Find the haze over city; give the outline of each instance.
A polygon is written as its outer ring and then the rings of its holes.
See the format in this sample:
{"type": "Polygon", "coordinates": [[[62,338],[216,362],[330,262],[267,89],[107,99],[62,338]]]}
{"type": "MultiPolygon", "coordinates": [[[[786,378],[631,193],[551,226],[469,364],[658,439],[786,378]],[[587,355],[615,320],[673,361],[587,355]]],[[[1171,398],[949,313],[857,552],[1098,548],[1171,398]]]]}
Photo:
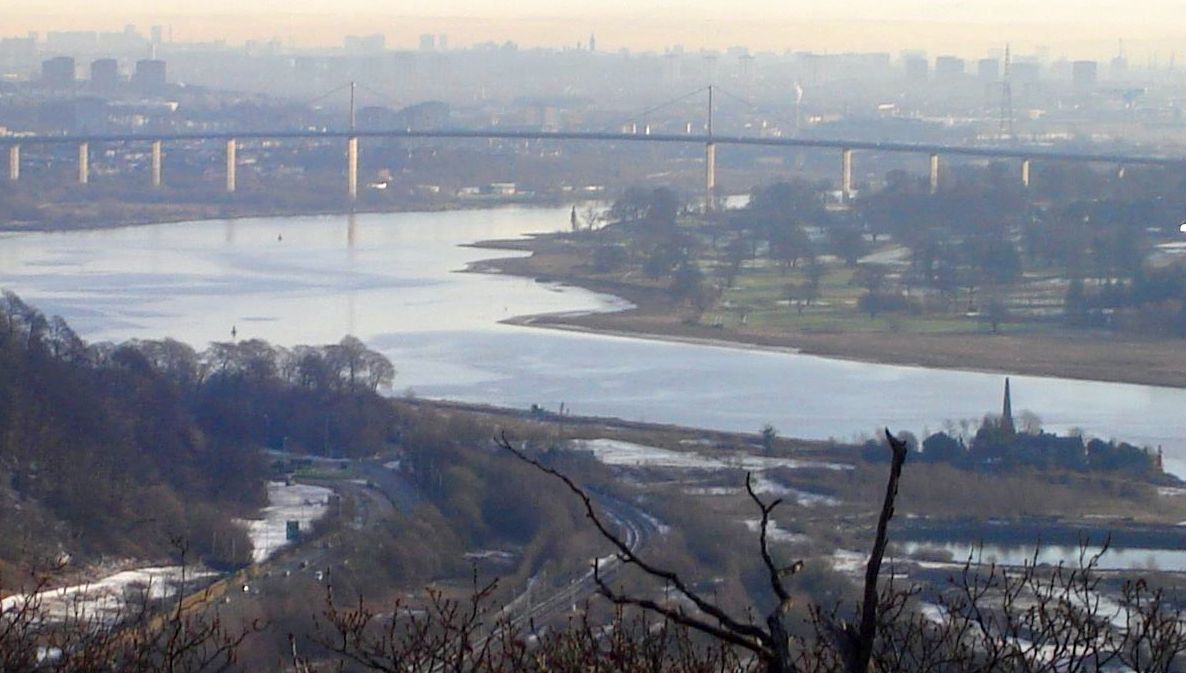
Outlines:
{"type": "Polygon", "coordinates": [[[0,673],[861,673],[1186,672],[1186,63],[1183,0],[874,1],[476,0],[103,0],[88,2],[0,1],[0,673]]]}
{"type": "Polygon", "coordinates": [[[678,43],[692,49],[744,46],[754,50],[875,51],[919,49],[971,57],[1010,41],[1023,51],[1046,47],[1055,57],[1102,58],[1116,54],[1118,40],[1126,40],[1135,61],[1156,57],[1167,62],[1186,36],[1186,22],[1179,3],[1155,0],[1134,4],[1108,0],[1080,3],[1064,0],[1036,3],[1013,0],[955,3],[926,0],[861,1],[844,3],[773,3],[755,0],[727,3],[652,1],[642,2],[538,2],[454,1],[433,3],[317,0],[238,3],[225,0],[197,3],[106,0],[69,8],[53,8],[33,0],[10,0],[6,5],[4,31],[13,35],[31,31],[74,30],[117,30],[125,23],[172,25],[175,39],[187,41],[226,40],[232,42],[277,39],[296,46],[321,47],[334,45],[343,33],[384,32],[394,47],[413,47],[420,32],[448,32],[459,47],[487,41],[514,41],[525,47],[562,47],[581,41],[591,28],[600,34],[605,49],[660,50],[678,43]]]}

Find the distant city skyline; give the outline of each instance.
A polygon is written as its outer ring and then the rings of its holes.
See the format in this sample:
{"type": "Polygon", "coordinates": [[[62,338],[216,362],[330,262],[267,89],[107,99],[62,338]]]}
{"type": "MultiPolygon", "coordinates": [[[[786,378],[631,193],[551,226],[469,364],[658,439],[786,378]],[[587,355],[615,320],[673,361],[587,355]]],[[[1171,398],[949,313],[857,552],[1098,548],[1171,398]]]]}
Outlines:
{"type": "Polygon", "coordinates": [[[410,2],[369,0],[255,0],[247,10],[233,0],[207,0],[196,9],[178,2],[138,0],[98,0],[83,10],[48,9],[41,0],[9,0],[4,30],[7,36],[36,32],[83,30],[117,31],[130,22],[146,33],[150,24],[168,24],[176,41],[225,41],[232,44],[275,39],[297,47],[339,47],[345,34],[383,33],[390,48],[416,48],[420,33],[448,33],[451,46],[462,47],[489,41],[512,41],[523,47],[564,47],[587,41],[591,30],[597,34],[600,49],[662,50],[677,44],[689,50],[743,46],[755,51],[807,50],[820,52],[925,50],[932,57],[943,53],[975,58],[1010,41],[1019,55],[1043,49],[1052,57],[1107,59],[1115,55],[1122,39],[1133,63],[1140,66],[1155,58],[1164,66],[1186,42],[1186,17],[1171,0],[1147,0],[1136,5],[1109,0],[1028,2],[1009,0],[954,5],[937,0],[855,0],[842,6],[829,4],[805,6],[773,5],[769,0],[734,0],[727,12],[703,2],[677,3],[670,0],[610,0],[598,3],[597,11],[572,0],[505,2],[501,0],[442,0],[434,5],[432,16],[410,2]]]}

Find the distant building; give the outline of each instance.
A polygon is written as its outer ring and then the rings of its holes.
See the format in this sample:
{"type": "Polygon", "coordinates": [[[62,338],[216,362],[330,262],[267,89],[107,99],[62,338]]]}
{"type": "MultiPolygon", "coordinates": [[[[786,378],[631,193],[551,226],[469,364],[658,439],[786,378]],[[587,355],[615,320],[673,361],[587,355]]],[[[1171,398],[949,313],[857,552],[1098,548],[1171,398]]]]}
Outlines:
{"type": "Polygon", "coordinates": [[[96,37],[96,49],[103,53],[130,54],[140,52],[149,43],[136,30],[135,26],[130,24],[125,26],[123,31],[98,33],[96,37]]]}
{"type": "Polygon", "coordinates": [[[422,51],[433,51],[436,47],[436,36],[432,34],[421,34],[419,40],[419,49],[422,51]]]}
{"type": "Polygon", "coordinates": [[[594,53],[597,49],[596,44],[596,39],[595,35],[591,33],[589,40],[589,51],[594,53]]]}
{"type": "Polygon", "coordinates": [[[440,101],[425,101],[407,107],[399,111],[396,122],[398,128],[404,128],[414,130],[430,130],[444,128],[449,123],[450,109],[449,105],[440,101]]]}
{"type": "Polygon", "coordinates": [[[44,132],[88,133],[101,132],[107,129],[108,107],[106,100],[92,97],[70,97],[43,101],[37,107],[37,124],[44,132]]]}
{"type": "Polygon", "coordinates": [[[964,59],[952,56],[938,56],[935,62],[935,80],[945,83],[950,83],[957,82],[963,79],[966,73],[966,65],[964,59]]]}
{"type": "Polygon", "coordinates": [[[995,58],[984,58],[977,61],[977,78],[985,82],[995,82],[1001,77],[1001,70],[1000,61],[995,58]]]}
{"type": "Polygon", "coordinates": [[[23,38],[0,38],[0,66],[5,66],[13,68],[23,68],[36,63],[37,39],[34,35],[23,38]]]}
{"type": "Polygon", "coordinates": [[[1024,61],[1020,62],[1013,62],[1010,66],[1010,70],[1011,78],[1014,82],[1022,84],[1030,84],[1038,82],[1041,76],[1041,64],[1033,61],[1024,61]]]}
{"type": "Polygon", "coordinates": [[[1114,80],[1122,80],[1126,78],[1128,74],[1128,65],[1127,60],[1123,55],[1119,55],[1110,60],[1109,71],[1110,77],[1114,80]]]}
{"type": "Polygon", "coordinates": [[[906,79],[912,83],[924,83],[928,81],[929,77],[929,64],[926,58],[922,56],[909,56],[904,59],[903,63],[906,79]]]}
{"type": "Polygon", "coordinates": [[[160,94],[164,92],[167,86],[167,75],[166,62],[158,59],[144,59],[136,62],[135,70],[132,80],[133,87],[138,91],[148,94],[160,94]]]}
{"type": "Polygon", "coordinates": [[[369,35],[349,35],[344,38],[343,43],[344,49],[351,52],[360,53],[376,53],[384,51],[386,47],[386,39],[384,34],[371,34],[369,35]]]}
{"type": "Polygon", "coordinates": [[[1095,61],[1081,60],[1072,62],[1071,76],[1073,89],[1077,92],[1084,93],[1094,90],[1097,84],[1098,78],[1098,66],[1095,61]]]}
{"type": "Polygon", "coordinates": [[[447,50],[448,48],[448,35],[443,33],[438,35],[437,42],[437,48],[442,51],[447,50]]]}
{"type": "Polygon", "coordinates": [[[98,33],[94,31],[51,31],[46,34],[46,48],[52,52],[65,53],[92,53],[98,48],[98,33]]]}
{"type": "Polygon", "coordinates": [[[357,115],[357,127],[362,130],[374,131],[399,129],[416,130],[430,130],[442,128],[448,124],[450,109],[447,104],[439,101],[426,101],[398,110],[377,106],[367,106],[359,109],[357,115]]]}
{"type": "Polygon", "coordinates": [[[41,82],[44,87],[61,90],[71,89],[75,86],[76,80],[75,70],[76,66],[74,57],[61,56],[46,60],[42,63],[41,76],[41,82]]]}
{"type": "Polygon", "coordinates": [[[682,56],[677,53],[667,53],[663,60],[662,70],[664,83],[669,84],[673,84],[679,81],[682,76],[682,56]]]}
{"type": "Polygon", "coordinates": [[[121,84],[118,63],[115,59],[103,58],[92,62],[90,68],[90,88],[94,91],[100,93],[112,93],[119,89],[121,84]]]}

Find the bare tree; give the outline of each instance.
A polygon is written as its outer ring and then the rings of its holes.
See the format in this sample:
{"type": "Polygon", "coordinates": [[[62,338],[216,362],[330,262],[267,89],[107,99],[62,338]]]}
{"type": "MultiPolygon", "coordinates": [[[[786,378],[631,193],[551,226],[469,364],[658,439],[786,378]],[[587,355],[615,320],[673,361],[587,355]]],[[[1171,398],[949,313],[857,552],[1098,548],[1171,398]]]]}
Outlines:
{"type": "Polygon", "coordinates": [[[9,599],[0,609],[0,669],[6,673],[31,673],[48,671],[54,673],[226,673],[236,666],[240,649],[246,640],[262,628],[256,622],[239,629],[229,628],[215,609],[185,609],[180,596],[175,607],[162,614],[144,597],[137,605],[129,605],[114,614],[102,614],[86,609],[78,600],[63,614],[51,614],[42,598],[49,585],[48,575],[36,576],[28,592],[9,599]]]}
{"type": "MultiPolygon", "coordinates": [[[[335,604],[332,591],[327,591],[327,608],[317,623],[316,642],[330,652],[369,670],[385,673],[427,673],[505,670],[493,664],[507,650],[496,647],[498,634],[513,632],[504,616],[484,635],[490,599],[497,586],[496,581],[480,586],[475,572],[472,592],[467,600],[450,600],[439,591],[429,590],[426,610],[418,611],[397,602],[389,620],[368,608],[360,595],[356,606],[341,608],[335,604]]],[[[309,662],[299,659],[294,647],[294,668],[309,670],[309,662]]],[[[295,644],[295,634],[289,637],[295,644]]]]}
{"type": "MultiPolygon", "coordinates": [[[[766,673],[795,673],[800,670],[786,623],[793,600],[784,580],[804,567],[801,560],[784,566],[776,562],[769,547],[768,531],[772,512],[783,502],[780,498],[767,503],[753,490],[752,475],[747,475],[746,490],[761,514],[759,533],[760,554],[778,603],[765,618],[763,626],[734,618],[714,602],[703,596],[675,571],[653,564],[636,553],[599,513],[590,494],[566,475],[544,464],[515,447],[504,435],[498,441],[500,446],[523,461],[558,479],[582,501],[588,518],[603,538],[614,547],[620,561],[671,587],[694,605],[698,612],[691,613],[681,607],[672,607],[646,598],[620,593],[603,580],[595,561],[594,576],[600,592],[614,604],[635,606],[721,641],[747,650],[759,659],[766,673]]],[[[828,620],[829,636],[848,673],[864,673],[868,670],[877,634],[879,597],[878,580],[888,540],[888,525],[893,516],[901,471],[908,452],[906,444],[885,430],[892,454],[889,479],[879,516],[873,549],[866,567],[863,601],[859,621],[854,627],[834,618],[828,620]]]]}
{"type": "Polygon", "coordinates": [[[920,589],[900,590],[892,588],[882,593],[882,624],[873,659],[875,671],[1024,671],[1036,673],[1057,673],[1114,669],[1145,673],[1165,673],[1177,669],[1186,650],[1186,628],[1182,611],[1162,589],[1151,587],[1146,579],[1124,580],[1113,598],[1108,598],[1096,566],[1105,549],[1089,554],[1083,545],[1077,565],[1041,567],[1036,556],[1019,568],[1007,568],[969,558],[929,606],[929,614],[910,607],[920,589]]]}
{"type": "MultiPolygon", "coordinates": [[[[908,452],[906,441],[886,433],[893,456],[855,622],[845,623],[840,606],[808,605],[807,633],[789,628],[793,595],[786,581],[803,567],[802,562],[780,563],[769,543],[769,531],[780,500],[765,501],[747,477],[747,494],[759,511],[758,552],[777,603],[762,621],[735,618],[673,571],[650,562],[611,527],[612,515],[602,513],[588,490],[501,438],[499,446],[564,484],[580,500],[591,523],[613,547],[623,566],[632,566],[677,592],[689,607],[624,593],[610,585],[595,562],[593,572],[596,587],[616,606],[612,621],[595,624],[588,607],[565,627],[540,634],[506,611],[486,609],[494,586],[477,584],[470,599],[452,600],[430,591],[427,610],[397,607],[390,615],[371,611],[360,598],[356,607],[326,609],[319,642],[331,653],[366,670],[394,673],[584,673],[590,671],[633,673],[772,673],[1083,673],[1111,669],[1148,673],[1179,672],[1186,647],[1186,627],[1180,602],[1145,579],[1107,585],[1095,571],[1101,553],[1088,554],[1084,545],[1077,567],[1039,566],[1036,557],[1019,569],[984,565],[970,557],[961,569],[955,565],[945,586],[901,586],[893,569],[882,572],[901,471],[908,452]]],[[[306,673],[315,669],[294,652],[293,669],[306,673]]]]}

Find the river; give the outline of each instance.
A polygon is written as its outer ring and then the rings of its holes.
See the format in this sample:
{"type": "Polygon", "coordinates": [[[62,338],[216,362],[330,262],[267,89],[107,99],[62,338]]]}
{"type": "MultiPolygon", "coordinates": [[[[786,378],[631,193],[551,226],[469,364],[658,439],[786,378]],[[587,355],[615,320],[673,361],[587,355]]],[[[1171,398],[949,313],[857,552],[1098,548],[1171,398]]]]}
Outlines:
{"type": "MultiPolygon", "coordinates": [[[[459,273],[470,261],[511,254],[459,246],[476,241],[566,229],[569,210],[510,208],[446,212],[269,218],[153,225],[102,230],[0,234],[0,284],[50,314],[61,314],[88,340],[174,337],[200,348],[212,340],[262,338],[282,345],[335,342],[349,332],[388,355],[399,369],[395,392],[523,408],[535,403],[554,410],[562,403],[574,413],[751,432],[770,422],[785,436],[846,439],[874,434],[881,426],[921,433],[942,429],[946,420],[977,419],[1001,408],[1002,375],[853,362],[797,354],[576,333],[500,324],[504,318],[548,312],[610,311],[624,307],[622,300],[577,289],[489,274],[459,273]]],[[[1186,477],[1186,389],[1015,376],[1012,383],[1014,410],[1033,410],[1050,430],[1083,429],[1087,434],[1164,447],[1171,471],[1186,477]]]]}

